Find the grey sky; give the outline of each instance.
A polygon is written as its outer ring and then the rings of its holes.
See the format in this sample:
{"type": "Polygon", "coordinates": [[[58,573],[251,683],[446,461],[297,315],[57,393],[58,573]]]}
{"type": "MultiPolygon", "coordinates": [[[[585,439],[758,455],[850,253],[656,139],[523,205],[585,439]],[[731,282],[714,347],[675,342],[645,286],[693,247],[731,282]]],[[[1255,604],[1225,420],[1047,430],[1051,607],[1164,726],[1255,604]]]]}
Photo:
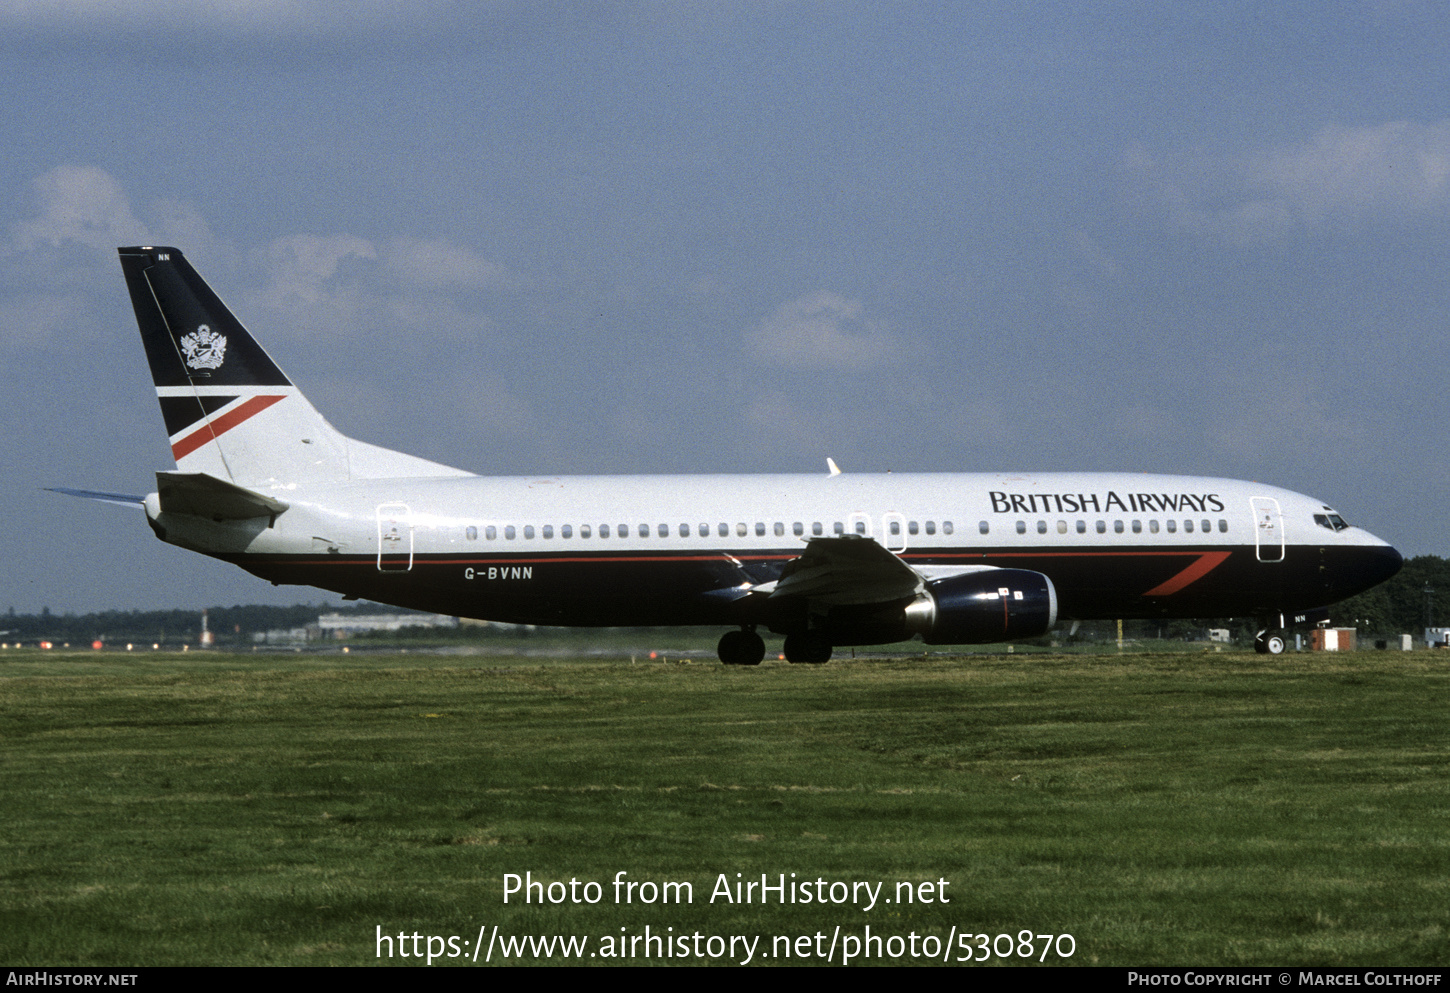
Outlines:
{"type": "Polygon", "coordinates": [[[5,374],[3,489],[12,517],[0,608],[69,610],[319,599],[157,543],[137,514],[41,492],[45,485],[145,492],[171,463],[114,249],[130,243],[177,244],[330,420],[356,437],[485,473],[821,471],[829,454],[847,470],[1144,470],[1255,478],[1317,495],[1410,554],[1448,554],[1440,518],[1447,401],[1438,362],[1448,295],[1443,245],[1450,213],[1450,123],[1441,8],[1421,3],[1205,4],[544,3],[0,2],[7,152],[0,163],[0,354],[5,374]]]}

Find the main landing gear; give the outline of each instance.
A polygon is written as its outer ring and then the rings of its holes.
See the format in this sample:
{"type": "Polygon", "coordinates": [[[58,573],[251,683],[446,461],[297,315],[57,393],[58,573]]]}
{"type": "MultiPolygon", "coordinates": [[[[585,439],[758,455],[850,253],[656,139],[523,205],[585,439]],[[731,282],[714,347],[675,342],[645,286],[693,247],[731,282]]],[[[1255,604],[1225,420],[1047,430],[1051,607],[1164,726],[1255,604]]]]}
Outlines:
{"type": "Polygon", "coordinates": [[[817,632],[807,631],[786,636],[784,646],[784,653],[788,662],[795,663],[820,664],[828,662],[832,656],[833,646],[827,638],[817,632]]]}
{"type": "Polygon", "coordinates": [[[716,652],[724,665],[758,665],[764,657],[765,647],[763,639],[753,630],[736,630],[726,632],[719,641],[716,652]]]}
{"type": "MultiPolygon", "coordinates": [[[[763,640],[753,629],[727,631],[720,639],[717,648],[717,654],[724,665],[758,665],[765,656],[765,648],[763,640]]],[[[816,632],[808,631],[787,636],[784,645],[784,653],[787,660],[792,663],[821,664],[829,661],[833,652],[833,645],[826,637],[816,632]]]]}

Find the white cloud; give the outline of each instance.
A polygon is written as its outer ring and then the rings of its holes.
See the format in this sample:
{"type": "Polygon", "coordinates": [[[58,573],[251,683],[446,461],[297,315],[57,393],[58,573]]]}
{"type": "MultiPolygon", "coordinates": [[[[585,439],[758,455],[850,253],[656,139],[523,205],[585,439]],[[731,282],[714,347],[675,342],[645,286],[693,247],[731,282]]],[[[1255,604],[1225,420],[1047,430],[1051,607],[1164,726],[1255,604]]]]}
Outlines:
{"type": "Polygon", "coordinates": [[[1253,168],[1254,179],[1296,207],[1309,222],[1331,213],[1382,209],[1415,210],[1444,207],[1450,202],[1450,120],[1427,126],[1401,121],[1370,128],[1324,128],[1305,146],[1275,150],[1263,157],[1253,168]]]}
{"type": "Polygon", "coordinates": [[[863,318],[862,303],[821,289],[784,304],[750,331],[748,337],[752,353],[759,363],[809,369],[860,370],[895,362],[899,356],[900,344],[880,323],[863,318]]]}
{"type": "Polygon", "coordinates": [[[320,236],[307,234],[297,234],[276,239],[263,251],[271,278],[270,283],[263,293],[263,300],[270,305],[280,307],[291,303],[314,304],[325,302],[335,296],[336,288],[331,283],[344,260],[350,258],[375,259],[378,254],[370,241],[351,235],[320,236]]]}
{"type": "Polygon", "coordinates": [[[268,276],[267,284],[237,312],[250,311],[255,307],[271,310],[279,319],[279,327],[297,338],[323,335],[331,337],[355,336],[370,323],[368,319],[378,301],[361,280],[346,278],[342,271],[347,260],[358,259],[369,265],[378,256],[373,244],[365,239],[345,234],[326,236],[298,234],[276,239],[258,253],[268,276]]]}
{"type": "MultiPolygon", "coordinates": [[[[195,208],[183,202],[170,200],[157,200],[150,204],[145,213],[154,220],[152,242],[177,247],[190,257],[207,256],[219,250],[218,242],[208,223],[195,208]]],[[[229,254],[230,249],[220,249],[229,254]]]]}
{"type": "Polygon", "coordinates": [[[383,252],[384,261],[389,270],[406,285],[433,287],[485,288],[498,286],[514,281],[507,269],[470,250],[446,241],[402,237],[392,241],[383,252]]]}
{"type": "Polygon", "coordinates": [[[129,201],[117,180],[104,170],[90,166],[61,165],[49,170],[34,181],[32,188],[38,207],[37,216],[15,225],[15,246],[26,251],[41,247],[58,247],[73,243],[109,252],[119,245],[146,243],[151,240],[146,226],[133,214],[129,201]]]}
{"type": "MultiPolygon", "coordinates": [[[[418,4],[400,4],[386,0],[352,0],[344,5],[323,0],[134,0],[118,4],[108,0],[0,0],[0,23],[17,26],[51,28],[78,28],[87,30],[164,28],[229,32],[238,30],[277,34],[353,28],[401,22],[408,7],[416,17],[418,4]]],[[[423,13],[448,9],[448,2],[422,3],[423,13]]]]}
{"type": "Polygon", "coordinates": [[[1138,151],[1130,154],[1127,168],[1152,187],[1176,224],[1190,231],[1245,242],[1273,239],[1299,227],[1352,218],[1394,219],[1450,209],[1450,120],[1426,125],[1402,121],[1360,128],[1324,127],[1307,141],[1231,157],[1156,158],[1138,151]]]}
{"type": "Polygon", "coordinates": [[[380,246],[356,235],[297,233],[280,237],[249,253],[256,266],[249,284],[234,264],[238,251],[216,236],[201,213],[182,201],[158,199],[135,211],[121,183],[104,169],[67,163],[47,171],[32,183],[30,216],[14,224],[9,243],[0,242],[0,251],[13,256],[12,278],[28,292],[0,298],[0,315],[9,322],[0,339],[5,348],[41,346],[69,327],[104,293],[110,299],[116,288],[115,249],[127,244],[171,244],[188,254],[244,321],[261,320],[284,335],[371,338],[421,329],[436,339],[472,340],[494,327],[488,316],[467,300],[469,290],[519,286],[524,280],[470,249],[444,240],[400,236],[380,246]]]}

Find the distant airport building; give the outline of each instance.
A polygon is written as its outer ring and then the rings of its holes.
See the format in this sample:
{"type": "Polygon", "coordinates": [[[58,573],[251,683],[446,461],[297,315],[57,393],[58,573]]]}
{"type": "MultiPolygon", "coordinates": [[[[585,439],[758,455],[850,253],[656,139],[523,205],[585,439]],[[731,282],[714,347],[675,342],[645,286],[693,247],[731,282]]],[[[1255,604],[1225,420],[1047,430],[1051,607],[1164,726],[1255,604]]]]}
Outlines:
{"type": "Polygon", "coordinates": [[[1450,628],[1440,627],[1425,629],[1425,642],[1431,647],[1447,647],[1450,643],[1450,628]]]}
{"type": "Polygon", "coordinates": [[[287,629],[273,629],[263,632],[253,632],[252,637],[253,644],[264,645],[292,645],[314,641],[320,637],[320,629],[315,625],[287,629]]]}
{"type": "Polygon", "coordinates": [[[1231,631],[1228,629],[1208,629],[1208,640],[1211,642],[1218,642],[1227,643],[1232,640],[1231,631]]]}
{"type": "Polygon", "coordinates": [[[460,625],[457,617],[439,614],[397,614],[347,615],[334,613],[321,615],[318,620],[318,627],[321,637],[339,639],[355,634],[394,631],[410,627],[445,628],[456,628],[460,625]]]}
{"type": "Polygon", "coordinates": [[[1316,628],[1310,631],[1310,651],[1334,651],[1343,652],[1356,650],[1356,636],[1357,632],[1355,628],[1316,628]]]}

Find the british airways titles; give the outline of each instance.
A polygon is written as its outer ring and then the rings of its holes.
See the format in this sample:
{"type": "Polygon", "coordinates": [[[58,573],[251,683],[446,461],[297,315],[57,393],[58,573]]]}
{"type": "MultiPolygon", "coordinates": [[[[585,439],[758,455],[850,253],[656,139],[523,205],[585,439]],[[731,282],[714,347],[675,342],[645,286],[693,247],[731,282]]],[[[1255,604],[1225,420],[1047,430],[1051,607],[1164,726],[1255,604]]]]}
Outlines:
{"type": "Polygon", "coordinates": [[[1105,495],[1077,493],[1058,493],[1012,494],[992,490],[989,495],[994,513],[1103,513],[1116,509],[1125,512],[1223,512],[1226,507],[1217,494],[1174,494],[1130,493],[1122,495],[1110,490],[1105,495]]]}

